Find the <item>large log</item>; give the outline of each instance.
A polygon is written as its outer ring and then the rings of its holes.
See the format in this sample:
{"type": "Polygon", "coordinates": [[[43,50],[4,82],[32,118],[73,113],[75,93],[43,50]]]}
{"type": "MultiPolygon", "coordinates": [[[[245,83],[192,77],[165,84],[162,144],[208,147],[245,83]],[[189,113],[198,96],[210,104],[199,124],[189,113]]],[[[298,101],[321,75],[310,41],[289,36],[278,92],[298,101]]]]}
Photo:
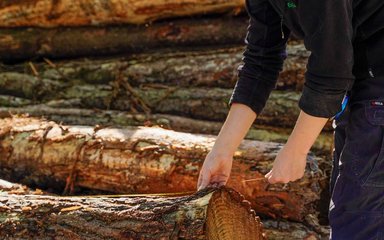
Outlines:
{"type": "Polygon", "coordinates": [[[32,28],[0,29],[0,60],[7,61],[13,61],[29,59],[34,59],[42,57],[55,58],[66,58],[100,56],[110,56],[114,55],[127,56],[137,53],[158,51],[167,52],[172,52],[199,47],[210,49],[220,46],[230,46],[243,44],[248,24],[248,19],[243,17],[223,17],[219,18],[187,19],[176,20],[143,26],[130,26],[89,27],[45,29],[37,28],[32,28]]]}
{"type": "MultiPolygon", "coordinates": [[[[35,239],[42,236],[60,239],[68,236],[71,240],[75,236],[87,239],[91,237],[101,239],[115,239],[120,231],[130,230],[142,222],[142,216],[137,223],[128,222],[141,214],[149,217],[158,213],[164,218],[175,222],[180,229],[169,229],[170,233],[166,233],[166,227],[162,228],[165,235],[173,232],[175,237],[165,239],[177,239],[178,235],[201,235],[201,239],[214,239],[205,237],[213,229],[207,223],[204,228],[201,224],[213,218],[217,219],[225,214],[220,226],[215,226],[214,232],[221,234],[230,234],[225,236],[219,235],[220,239],[233,239],[233,236],[242,238],[245,231],[249,240],[258,237],[251,234],[258,229],[253,228],[247,233],[248,227],[259,227],[258,218],[254,219],[253,210],[249,210],[249,203],[242,201],[242,196],[231,189],[218,189],[213,193],[214,189],[201,191],[193,196],[171,198],[163,196],[143,195],[129,196],[88,196],[68,198],[45,196],[32,196],[42,194],[41,191],[36,192],[18,184],[14,184],[0,180],[0,228],[0,237],[8,239],[35,239]],[[167,207],[165,212],[153,207],[157,204],[167,207]],[[191,229],[181,228],[183,224],[191,227],[192,223],[197,227],[191,229]],[[220,231],[229,226],[233,227],[230,232],[220,231]],[[114,221],[102,221],[107,217],[113,216],[114,221]],[[105,232],[106,228],[114,233],[106,236],[105,232]],[[86,233],[78,231],[82,227],[88,231],[86,233]],[[211,214],[219,205],[222,209],[211,214]],[[232,209],[236,210],[234,218],[231,213],[232,209]],[[249,219],[239,218],[245,214],[249,219]],[[145,207],[150,207],[149,211],[145,211],[145,207]],[[113,224],[120,220],[119,225],[113,224]],[[228,221],[229,215],[235,222],[230,219],[228,221]],[[73,218],[74,221],[67,225],[73,218]],[[11,225],[17,225],[11,229],[11,225]],[[18,197],[13,194],[22,195],[18,197]],[[99,221],[104,222],[102,226],[99,221]],[[96,206],[101,208],[96,210],[96,206]],[[201,219],[201,223],[196,222],[201,219]],[[182,213],[178,215],[174,213],[182,213]]],[[[294,222],[270,220],[263,220],[264,237],[270,240],[283,240],[287,239],[296,240],[306,239],[311,240],[326,238],[329,234],[328,227],[317,225],[318,231],[311,230],[303,224],[294,222]]],[[[153,236],[148,233],[144,236],[153,239],[160,239],[154,231],[153,236]]],[[[154,224],[147,223],[149,230],[153,230],[154,224]]],[[[150,218],[146,221],[156,221],[156,218],[150,218]]],[[[132,236],[134,240],[140,236],[132,236]]],[[[125,236],[120,238],[127,239],[129,237],[125,236]]]]}
{"type": "MultiPolygon", "coordinates": [[[[19,87],[26,82],[30,83],[34,82],[38,89],[49,92],[56,88],[62,88],[68,83],[106,84],[113,82],[120,76],[128,79],[132,86],[136,86],[153,84],[174,85],[181,87],[210,87],[233,88],[237,80],[237,68],[241,63],[244,47],[225,48],[207,51],[196,51],[190,52],[186,51],[174,53],[157,53],[136,55],[128,58],[114,58],[94,60],[88,59],[65,61],[57,61],[45,63],[27,63],[16,65],[0,65],[2,72],[0,76],[0,88],[4,91],[11,88],[18,94],[28,94],[28,87],[19,87]],[[15,73],[26,74],[19,75],[15,73]]],[[[304,80],[304,75],[308,54],[303,45],[291,43],[287,48],[288,55],[277,85],[277,89],[286,89],[301,90],[304,80]]],[[[104,38],[94,38],[98,40],[104,40],[104,38]]]]}
{"type": "MultiPolygon", "coordinates": [[[[175,87],[167,88],[145,87],[147,88],[135,88],[134,91],[146,102],[153,113],[171,114],[189,117],[203,120],[222,121],[226,118],[229,109],[228,102],[233,90],[216,88],[209,89],[197,88],[179,88],[175,87]]],[[[111,86],[101,85],[97,86],[91,85],[75,85],[63,91],[61,99],[48,101],[44,102],[49,106],[62,108],[63,107],[86,108],[109,109],[125,111],[129,111],[133,108],[142,112],[145,111],[140,104],[133,102],[126,92],[119,88],[119,93],[116,93],[111,86]]],[[[286,127],[291,127],[295,124],[299,111],[297,104],[300,97],[299,93],[290,91],[286,92],[280,91],[275,91],[271,95],[265,108],[258,118],[258,123],[271,126],[286,127]]]]}
{"type": "Polygon", "coordinates": [[[59,1],[49,0],[3,0],[0,4],[0,27],[11,27],[30,26],[47,27],[70,26],[82,26],[93,25],[97,26],[111,24],[141,24],[167,18],[218,13],[231,13],[235,14],[242,10],[244,6],[244,1],[240,0],[138,0],[118,0],[105,2],[100,0],[87,0],[79,1],[63,0],[59,1]]]}
{"type": "MultiPolygon", "coordinates": [[[[153,112],[151,113],[173,114],[205,120],[223,121],[227,117],[229,99],[232,93],[232,89],[183,87],[155,86],[144,86],[136,88],[131,87],[127,80],[123,77],[119,78],[111,85],[101,84],[97,85],[91,84],[75,84],[59,83],[48,80],[42,81],[41,78],[34,78],[29,75],[14,73],[4,75],[0,80],[1,85],[4,87],[0,92],[7,94],[21,95],[26,98],[33,100],[37,103],[45,103],[51,107],[62,108],[85,108],[108,109],[126,111],[153,112]]],[[[258,123],[272,126],[289,127],[293,126],[299,113],[299,109],[297,103],[300,96],[297,92],[283,92],[275,91],[271,96],[263,112],[258,119],[258,123]]],[[[4,106],[13,106],[15,105],[5,103],[4,106]]]]}
{"type": "MultiPolygon", "coordinates": [[[[135,88],[135,92],[147,102],[151,112],[156,113],[178,115],[202,120],[217,121],[224,121],[227,115],[229,108],[227,104],[232,91],[221,89],[201,89],[197,88],[171,89],[158,89],[154,88],[145,90],[135,88]]],[[[75,86],[61,93],[61,99],[46,101],[41,101],[51,108],[75,108],[98,109],[105,110],[110,109],[115,110],[137,112],[146,112],[142,105],[135,103],[133,99],[125,93],[113,99],[114,92],[110,86],[96,87],[92,85],[82,86],[75,86]]],[[[293,127],[299,113],[299,109],[296,105],[300,95],[295,92],[280,92],[276,91],[271,96],[264,111],[260,115],[256,121],[260,124],[278,127],[293,127]]],[[[4,96],[4,105],[17,107],[28,105],[24,103],[18,105],[18,101],[12,102],[18,99],[4,96]],[[11,103],[6,101],[11,99],[11,103]]]]}
{"type": "Polygon", "coordinates": [[[140,239],[144,240],[179,239],[230,240],[230,239],[259,240],[264,239],[260,220],[241,195],[232,189],[221,188],[219,189],[207,189],[190,196],[180,197],[122,197],[118,198],[100,197],[74,197],[70,198],[29,195],[24,196],[0,193],[0,237],[8,239],[51,239],[140,239]]]}
{"type": "MultiPolygon", "coordinates": [[[[0,107],[0,118],[11,117],[16,114],[21,115],[27,114],[28,116],[39,117],[44,117],[50,120],[68,125],[94,125],[119,127],[134,126],[146,126],[150,127],[155,126],[163,128],[182,132],[193,133],[217,135],[222,127],[223,122],[207,121],[172,115],[162,114],[152,114],[148,115],[142,114],[133,114],[125,111],[103,110],[80,109],[72,108],[54,108],[42,104],[23,107],[0,107]]],[[[270,142],[285,143],[287,140],[291,130],[264,126],[258,124],[254,124],[247,133],[246,139],[270,142]]],[[[333,147],[333,135],[325,130],[318,138],[314,145],[314,149],[321,151],[325,154],[331,154],[333,147]]]]}
{"type": "MultiPolygon", "coordinates": [[[[195,189],[200,167],[207,153],[212,146],[215,140],[214,136],[182,133],[156,128],[101,129],[89,127],[66,127],[50,122],[34,119],[14,118],[0,120],[0,167],[10,172],[11,177],[24,183],[33,184],[44,187],[55,186],[63,189],[65,184],[71,187],[74,183],[78,186],[120,193],[146,193],[190,191],[195,189]]],[[[302,220],[309,214],[317,214],[318,202],[322,193],[326,188],[330,163],[319,158],[309,155],[305,177],[299,181],[284,185],[270,185],[265,181],[264,176],[270,169],[274,158],[281,147],[279,144],[245,140],[236,152],[231,176],[228,184],[246,196],[251,202],[256,211],[269,216],[280,217],[296,220],[302,220]]]]}

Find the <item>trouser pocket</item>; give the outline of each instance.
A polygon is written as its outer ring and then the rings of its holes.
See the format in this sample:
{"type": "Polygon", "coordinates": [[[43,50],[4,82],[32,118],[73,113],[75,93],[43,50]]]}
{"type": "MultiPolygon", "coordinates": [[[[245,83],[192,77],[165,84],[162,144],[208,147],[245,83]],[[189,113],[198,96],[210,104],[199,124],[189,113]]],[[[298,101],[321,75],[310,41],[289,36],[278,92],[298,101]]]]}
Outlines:
{"type": "Polygon", "coordinates": [[[383,131],[384,127],[384,97],[383,99],[369,100],[362,101],[352,104],[349,122],[346,133],[347,134],[344,148],[340,160],[346,169],[346,174],[358,180],[362,186],[369,186],[384,187],[384,135],[383,131]]]}

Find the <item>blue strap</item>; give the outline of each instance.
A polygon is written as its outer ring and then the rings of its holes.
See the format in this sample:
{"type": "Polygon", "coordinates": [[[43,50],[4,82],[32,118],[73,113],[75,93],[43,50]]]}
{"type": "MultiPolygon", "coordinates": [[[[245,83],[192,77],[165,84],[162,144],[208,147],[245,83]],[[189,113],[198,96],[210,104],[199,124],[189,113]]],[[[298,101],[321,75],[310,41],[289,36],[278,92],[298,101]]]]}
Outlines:
{"type": "Polygon", "coordinates": [[[344,112],[349,101],[349,96],[347,95],[346,94],[342,102],[342,110],[335,115],[334,119],[338,119],[342,114],[344,112]]]}

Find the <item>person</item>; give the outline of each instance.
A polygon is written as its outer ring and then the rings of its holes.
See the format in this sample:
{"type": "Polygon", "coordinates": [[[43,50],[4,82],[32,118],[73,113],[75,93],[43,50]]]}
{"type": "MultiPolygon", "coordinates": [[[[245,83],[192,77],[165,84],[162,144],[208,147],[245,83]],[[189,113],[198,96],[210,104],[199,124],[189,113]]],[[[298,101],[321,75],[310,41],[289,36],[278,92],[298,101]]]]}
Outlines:
{"type": "Polygon", "coordinates": [[[246,0],[246,8],[250,18],[247,34],[245,38],[246,48],[243,54],[243,63],[238,70],[238,79],[229,103],[230,110],[214,145],[206,157],[200,172],[198,183],[198,190],[213,185],[225,185],[230,175],[234,153],[250,127],[262,110],[271,92],[275,86],[285,58],[287,39],[291,33],[304,40],[304,45],[310,52],[302,95],[298,104],[301,110],[295,126],[284,147],[279,151],[272,168],[265,176],[269,183],[287,183],[301,178],[304,174],[307,154],[317,137],[328,120],[334,120],[335,130],[335,146],[333,154],[333,168],[330,185],[332,193],[329,216],[331,231],[331,239],[384,239],[384,0],[246,0]]]}

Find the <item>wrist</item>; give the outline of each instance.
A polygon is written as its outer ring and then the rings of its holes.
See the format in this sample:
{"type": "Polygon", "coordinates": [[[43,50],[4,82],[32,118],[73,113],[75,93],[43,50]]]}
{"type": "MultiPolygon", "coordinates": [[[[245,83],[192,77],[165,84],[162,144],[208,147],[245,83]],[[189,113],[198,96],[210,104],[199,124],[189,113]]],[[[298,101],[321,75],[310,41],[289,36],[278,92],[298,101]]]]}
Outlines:
{"type": "Polygon", "coordinates": [[[300,155],[305,156],[309,153],[311,146],[312,145],[304,144],[303,143],[303,142],[296,141],[296,139],[290,138],[287,142],[285,146],[286,149],[288,149],[296,155],[300,155]]]}
{"type": "Polygon", "coordinates": [[[216,146],[214,146],[210,152],[210,154],[216,158],[221,159],[232,159],[234,154],[234,151],[230,151],[227,149],[222,147],[216,146]]]}

